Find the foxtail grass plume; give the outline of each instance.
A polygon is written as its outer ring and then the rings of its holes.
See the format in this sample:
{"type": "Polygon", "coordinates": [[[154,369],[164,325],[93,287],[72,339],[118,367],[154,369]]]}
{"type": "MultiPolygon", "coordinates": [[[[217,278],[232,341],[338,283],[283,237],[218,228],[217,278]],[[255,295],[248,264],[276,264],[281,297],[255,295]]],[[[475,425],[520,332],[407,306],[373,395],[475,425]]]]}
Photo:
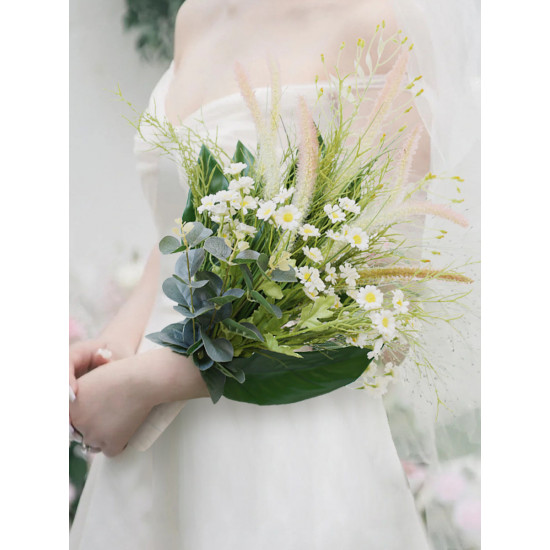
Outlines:
{"type": "Polygon", "coordinates": [[[378,267],[359,270],[360,280],[360,284],[366,284],[374,282],[391,281],[401,281],[429,279],[434,278],[451,282],[467,283],[470,284],[473,280],[464,275],[458,273],[426,268],[410,267],[394,267],[378,267]]]}

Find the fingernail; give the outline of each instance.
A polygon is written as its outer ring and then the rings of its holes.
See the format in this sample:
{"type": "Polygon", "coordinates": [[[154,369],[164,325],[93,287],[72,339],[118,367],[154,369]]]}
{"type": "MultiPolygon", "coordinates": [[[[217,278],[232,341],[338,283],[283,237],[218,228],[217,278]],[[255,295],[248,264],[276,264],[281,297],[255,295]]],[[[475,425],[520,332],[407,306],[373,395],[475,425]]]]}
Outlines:
{"type": "Polygon", "coordinates": [[[102,348],[99,348],[96,353],[102,358],[105,360],[107,360],[111,359],[113,354],[112,353],[110,350],[102,348]]]}
{"type": "Polygon", "coordinates": [[[71,402],[74,402],[76,400],[76,396],[74,391],[70,385],[69,387],[69,397],[71,402]]]}

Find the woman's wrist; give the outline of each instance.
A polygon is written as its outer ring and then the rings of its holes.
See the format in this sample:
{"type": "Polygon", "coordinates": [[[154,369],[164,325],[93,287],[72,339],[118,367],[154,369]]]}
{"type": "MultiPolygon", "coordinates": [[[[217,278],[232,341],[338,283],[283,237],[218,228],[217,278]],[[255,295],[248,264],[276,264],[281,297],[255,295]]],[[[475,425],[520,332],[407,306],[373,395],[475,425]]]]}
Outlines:
{"type": "Polygon", "coordinates": [[[162,403],[206,397],[210,396],[199,370],[190,358],[177,354],[166,348],[162,348],[141,353],[135,356],[137,362],[136,369],[134,373],[142,390],[144,399],[151,407],[162,403]]]}

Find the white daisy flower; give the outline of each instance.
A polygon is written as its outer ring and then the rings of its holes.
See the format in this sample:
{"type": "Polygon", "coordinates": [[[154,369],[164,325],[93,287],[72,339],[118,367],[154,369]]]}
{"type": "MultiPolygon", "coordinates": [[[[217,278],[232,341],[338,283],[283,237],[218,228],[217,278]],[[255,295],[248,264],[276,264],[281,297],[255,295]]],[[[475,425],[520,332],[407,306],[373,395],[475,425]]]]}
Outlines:
{"type": "Polygon", "coordinates": [[[231,163],[230,166],[225,169],[224,174],[232,175],[236,175],[241,173],[247,166],[245,163],[238,162],[240,163],[231,163]]]}
{"type": "Polygon", "coordinates": [[[254,235],[257,231],[257,229],[253,226],[252,226],[241,222],[237,224],[236,229],[237,230],[245,234],[252,235],[254,235]]]}
{"type": "Polygon", "coordinates": [[[307,289],[316,289],[319,291],[325,290],[326,286],[319,276],[319,271],[317,268],[305,266],[297,269],[297,276],[307,289]]]}
{"type": "Polygon", "coordinates": [[[304,254],[310,259],[316,263],[319,263],[323,261],[323,256],[319,248],[313,247],[311,248],[307,246],[304,246],[303,249],[304,254]]]}
{"type": "Polygon", "coordinates": [[[315,225],[308,224],[304,224],[299,228],[298,232],[303,238],[305,242],[309,237],[319,237],[320,235],[319,229],[314,226],[315,225]]]}
{"type": "Polygon", "coordinates": [[[304,287],[303,290],[307,297],[314,301],[318,298],[318,290],[314,288],[310,289],[309,289],[306,287],[304,287]]]}
{"type": "Polygon", "coordinates": [[[374,326],[386,341],[390,341],[395,337],[396,333],[396,327],[395,320],[394,316],[392,312],[387,310],[383,310],[383,311],[371,314],[371,319],[374,326]]]}
{"type": "Polygon", "coordinates": [[[340,198],[338,202],[341,209],[354,214],[358,215],[361,211],[360,207],[357,205],[355,201],[349,198],[343,197],[344,198],[340,198]]]}
{"type": "Polygon", "coordinates": [[[350,287],[354,288],[356,286],[356,282],[360,277],[357,271],[350,263],[347,262],[339,267],[341,273],[341,277],[345,279],[346,284],[350,287]]]}
{"type": "Polygon", "coordinates": [[[298,228],[301,213],[296,206],[292,205],[288,205],[280,208],[276,211],[274,217],[276,222],[282,229],[287,230],[294,230],[298,228]]]}
{"type": "Polygon", "coordinates": [[[256,212],[256,218],[263,220],[268,220],[272,217],[276,210],[276,205],[273,201],[269,200],[264,202],[260,202],[259,208],[256,212]]]}
{"type": "Polygon", "coordinates": [[[330,220],[333,224],[342,221],[346,219],[345,213],[341,210],[339,206],[337,205],[332,206],[328,204],[324,206],[324,210],[330,220]]]}
{"type": "Polygon", "coordinates": [[[326,272],[325,280],[328,282],[332,283],[336,283],[337,281],[338,276],[335,267],[332,267],[330,263],[327,263],[325,267],[325,274],[326,272]]]}
{"type": "Polygon", "coordinates": [[[361,333],[353,337],[347,337],[345,341],[352,346],[356,347],[363,348],[368,344],[368,335],[365,333],[361,333]]]}
{"type": "Polygon", "coordinates": [[[405,314],[408,312],[409,301],[404,301],[404,294],[402,290],[394,290],[393,295],[392,302],[395,309],[396,313],[405,314]]]}
{"type": "Polygon", "coordinates": [[[198,212],[202,214],[205,210],[210,211],[212,207],[216,204],[217,201],[215,195],[210,194],[206,196],[201,198],[201,205],[197,208],[198,212]]]}
{"type": "Polygon", "coordinates": [[[258,208],[257,207],[257,203],[256,199],[249,195],[248,195],[244,197],[239,201],[239,206],[235,207],[239,210],[242,210],[243,214],[247,215],[249,208],[250,210],[258,208]]]}
{"type": "Polygon", "coordinates": [[[295,187],[285,188],[281,188],[278,194],[272,199],[275,203],[280,204],[284,203],[287,200],[291,197],[295,190],[295,187]]]}
{"type": "Polygon", "coordinates": [[[249,194],[253,191],[254,187],[254,182],[253,178],[246,176],[242,176],[237,181],[238,185],[237,189],[245,193],[249,194]]]}
{"type": "Polygon", "coordinates": [[[240,193],[237,191],[227,189],[229,190],[224,190],[218,191],[215,195],[217,201],[222,202],[231,202],[240,200],[240,193]]]}
{"type": "Polygon", "coordinates": [[[334,232],[332,229],[328,229],[326,234],[328,238],[329,238],[336,241],[340,241],[342,240],[342,236],[341,233],[334,232]]]}
{"type": "Polygon", "coordinates": [[[369,238],[366,232],[362,231],[360,227],[353,227],[348,230],[345,235],[346,240],[351,244],[352,248],[357,248],[362,251],[367,250],[369,243],[369,238]]]}
{"type": "Polygon", "coordinates": [[[382,306],[383,298],[383,293],[374,286],[369,285],[364,287],[360,288],[356,299],[358,303],[363,309],[368,310],[379,308],[382,306]]]}
{"type": "Polygon", "coordinates": [[[249,248],[250,246],[248,242],[244,241],[241,241],[237,243],[237,248],[239,252],[243,251],[249,248]]]}

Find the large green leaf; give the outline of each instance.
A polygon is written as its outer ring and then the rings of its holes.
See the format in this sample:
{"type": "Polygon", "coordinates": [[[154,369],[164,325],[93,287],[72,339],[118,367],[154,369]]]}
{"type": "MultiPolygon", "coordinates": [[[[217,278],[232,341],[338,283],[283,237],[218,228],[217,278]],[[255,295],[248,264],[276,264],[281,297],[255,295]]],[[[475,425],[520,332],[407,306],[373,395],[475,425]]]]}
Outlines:
{"type": "Polygon", "coordinates": [[[213,155],[205,145],[202,145],[199,155],[198,162],[202,168],[206,183],[209,183],[208,194],[216,193],[221,190],[226,190],[228,187],[228,182],[223,173],[223,171],[213,155]]]}
{"type": "Polygon", "coordinates": [[[260,351],[247,358],[235,358],[230,365],[239,368],[245,373],[246,381],[242,384],[231,378],[227,378],[223,394],[227,399],[262,405],[288,404],[323,395],[353,382],[364,372],[370,362],[367,356],[367,351],[353,346],[332,351],[314,352],[301,352],[302,359],[294,358],[268,351],[260,351]]]}
{"type": "Polygon", "coordinates": [[[247,167],[243,173],[244,176],[248,176],[250,171],[251,166],[254,164],[254,157],[250,151],[245,147],[243,143],[239,140],[237,143],[236,149],[232,159],[234,163],[241,162],[246,163],[247,167]]]}
{"type": "MultiPolygon", "coordinates": [[[[178,259],[175,265],[175,274],[181,278],[185,283],[189,284],[192,278],[200,268],[204,260],[205,254],[204,249],[201,248],[197,249],[192,249],[183,253],[178,259]]],[[[201,284],[200,286],[205,286],[201,284]]]]}
{"type": "Polygon", "coordinates": [[[181,241],[175,237],[171,236],[166,236],[161,240],[159,244],[159,248],[160,252],[164,255],[171,254],[173,253],[182,247],[181,241]]]}
{"type": "Polygon", "coordinates": [[[219,237],[209,237],[204,243],[204,249],[207,251],[213,256],[223,261],[227,261],[232,252],[230,247],[226,243],[224,239],[219,237]]]}

